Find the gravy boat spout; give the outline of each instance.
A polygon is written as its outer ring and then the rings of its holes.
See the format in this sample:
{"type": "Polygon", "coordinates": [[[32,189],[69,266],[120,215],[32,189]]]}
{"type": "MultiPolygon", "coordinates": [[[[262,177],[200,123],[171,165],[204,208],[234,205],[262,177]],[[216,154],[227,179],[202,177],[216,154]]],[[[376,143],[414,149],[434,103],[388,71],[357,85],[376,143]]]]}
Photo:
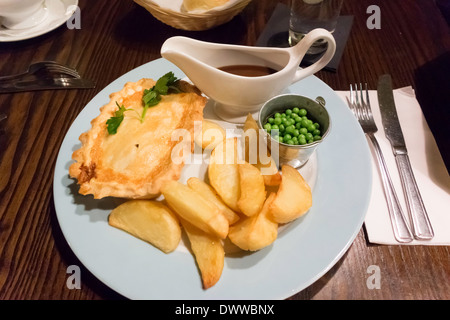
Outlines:
{"type": "Polygon", "coordinates": [[[331,59],[335,52],[336,46],[334,38],[331,33],[324,29],[315,29],[309,33],[294,47],[282,48],[256,47],[213,43],[196,40],[190,38],[178,36],[167,39],[161,49],[161,55],[181,69],[190,80],[207,96],[215,101],[215,113],[224,120],[236,123],[242,123],[248,113],[257,113],[264,102],[282,92],[293,83],[313,74],[323,68],[331,59]],[[317,62],[303,69],[299,66],[309,47],[320,38],[328,42],[327,50],[317,62]],[[277,72],[260,76],[243,76],[220,70],[219,68],[230,66],[249,66],[247,65],[267,67],[277,72]]]}

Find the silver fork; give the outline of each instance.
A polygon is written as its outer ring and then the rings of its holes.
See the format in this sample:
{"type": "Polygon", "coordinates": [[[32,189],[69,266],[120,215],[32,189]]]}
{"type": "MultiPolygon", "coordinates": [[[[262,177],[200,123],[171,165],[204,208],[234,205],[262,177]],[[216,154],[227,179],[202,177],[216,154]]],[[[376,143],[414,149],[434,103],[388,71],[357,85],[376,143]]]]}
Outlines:
{"type": "Polygon", "coordinates": [[[0,83],[0,94],[5,93],[23,92],[30,91],[42,90],[59,89],[85,89],[94,88],[95,84],[92,80],[80,78],[56,77],[50,78],[42,78],[34,79],[26,81],[16,81],[9,83],[0,83]]]}
{"type": "Polygon", "coordinates": [[[383,155],[377,140],[374,134],[378,131],[377,127],[375,123],[370,105],[369,95],[368,93],[367,84],[365,84],[365,88],[366,98],[364,99],[362,84],[360,84],[359,93],[358,97],[358,87],[355,83],[355,92],[350,84],[350,101],[347,100],[350,107],[360,124],[365,134],[371,142],[374,148],[380,171],[385,195],[394,235],[397,241],[403,243],[407,243],[412,241],[413,237],[405,218],[394,187],[383,155]]]}
{"type": "Polygon", "coordinates": [[[34,63],[29,66],[27,71],[19,74],[3,76],[0,76],[0,82],[7,82],[16,80],[30,75],[34,75],[39,72],[43,72],[61,74],[68,75],[77,78],[81,78],[77,71],[73,69],[53,61],[43,61],[41,62],[34,63]]]}

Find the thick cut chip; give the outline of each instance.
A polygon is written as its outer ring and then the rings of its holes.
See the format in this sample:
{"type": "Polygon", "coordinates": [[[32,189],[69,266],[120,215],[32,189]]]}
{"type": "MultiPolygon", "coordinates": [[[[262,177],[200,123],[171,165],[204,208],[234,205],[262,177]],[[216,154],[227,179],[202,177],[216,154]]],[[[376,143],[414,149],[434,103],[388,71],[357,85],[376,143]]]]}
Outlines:
{"type": "Polygon", "coordinates": [[[242,219],[230,228],[228,236],[231,242],[243,250],[256,251],[268,246],[274,242],[278,235],[278,224],[270,219],[269,215],[269,209],[270,205],[275,198],[275,194],[271,193],[267,199],[261,211],[257,214],[247,218],[242,219]]]}
{"type": "Polygon", "coordinates": [[[216,206],[207,201],[195,191],[183,184],[177,181],[170,181],[164,184],[161,191],[170,207],[182,218],[186,220],[198,228],[208,233],[216,236],[224,240],[228,234],[229,226],[228,220],[216,206]]]}
{"type": "Polygon", "coordinates": [[[278,170],[277,166],[266,145],[259,137],[259,129],[258,125],[250,113],[248,115],[244,124],[245,155],[245,160],[259,169],[263,175],[264,181],[267,186],[278,186],[281,182],[281,176],[278,170]],[[261,159],[262,155],[265,159],[261,159]]]}
{"type": "Polygon", "coordinates": [[[196,227],[181,218],[182,225],[189,239],[190,245],[202,277],[202,281],[204,289],[208,289],[216,284],[220,278],[223,270],[225,254],[221,239],[215,236],[211,235],[196,227]]]}
{"type": "Polygon", "coordinates": [[[179,221],[175,214],[166,206],[162,203],[150,200],[130,200],[120,205],[113,210],[109,216],[108,222],[112,226],[127,232],[140,239],[150,243],[164,252],[167,253],[174,251],[177,247],[181,238],[181,230],[179,221]]]}
{"type": "Polygon", "coordinates": [[[211,202],[218,207],[229,222],[230,225],[233,224],[239,220],[239,215],[229,208],[221,199],[212,187],[202,180],[196,177],[192,177],[188,179],[187,184],[190,188],[197,192],[206,200],[211,202]]]}
{"type": "Polygon", "coordinates": [[[240,190],[241,194],[238,202],[238,206],[241,212],[247,216],[251,216],[260,212],[264,204],[266,198],[266,194],[264,181],[263,177],[258,169],[250,164],[246,162],[238,165],[239,173],[240,186],[240,190]]]}
{"type": "Polygon", "coordinates": [[[121,91],[111,94],[109,103],[100,108],[100,115],[91,121],[92,128],[80,136],[81,147],[73,153],[72,158],[76,161],[69,168],[70,176],[77,179],[80,186],[79,192],[84,195],[91,194],[96,198],[101,198],[109,196],[125,198],[151,198],[157,196],[160,192],[160,188],[165,181],[179,179],[185,161],[173,161],[173,150],[180,142],[172,138],[172,134],[181,131],[191,135],[188,149],[190,153],[194,147],[194,122],[203,120],[203,109],[206,103],[207,99],[196,93],[197,88],[183,84],[183,91],[191,88],[192,92],[164,95],[158,104],[148,109],[142,122],[139,116],[143,110],[143,104],[142,99],[145,89],[150,89],[155,85],[155,81],[148,79],[142,79],[138,81],[126,83],[121,91]],[[106,121],[113,117],[118,109],[118,105],[131,110],[124,112],[124,118],[115,134],[108,134],[106,121]]]}
{"type": "Polygon", "coordinates": [[[209,181],[211,185],[216,191],[224,202],[235,212],[239,212],[238,202],[240,195],[240,189],[238,165],[238,143],[237,138],[230,138],[223,141],[222,143],[215,147],[211,154],[208,170],[209,181]]]}
{"type": "Polygon", "coordinates": [[[299,172],[289,165],[282,165],[282,180],[275,199],[270,207],[270,214],[273,220],[279,223],[287,223],[294,220],[307,212],[312,205],[312,193],[310,187],[299,172]]]}
{"type": "Polygon", "coordinates": [[[198,146],[202,147],[203,150],[211,150],[213,149],[226,138],[226,132],[221,126],[214,122],[204,119],[202,122],[202,127],[201,134],[197,134],[195,138],[195,142],[196,142],[198,146]]]}

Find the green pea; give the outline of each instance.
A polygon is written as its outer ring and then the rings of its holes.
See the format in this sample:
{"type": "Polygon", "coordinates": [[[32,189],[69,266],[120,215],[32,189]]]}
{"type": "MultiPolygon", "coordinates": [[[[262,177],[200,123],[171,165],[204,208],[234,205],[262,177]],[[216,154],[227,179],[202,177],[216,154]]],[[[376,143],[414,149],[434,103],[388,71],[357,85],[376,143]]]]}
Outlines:
{"type": "Polygon", "coordinates": [[[313,136],[320,136],[321,135],[321,131],[317,129],[316,129],[312,132],[313,136]]]}
{"type": "Polygon", "coordinates": [[[303,128],[303,127],[299,129],[300,133],[306,135],[304,134],[308,133],[308,129],[307,128],[303,128]]]}
{"type": "Polygon", "coordinates": [[[304,136],[299,136],[298,139],[299,144],[302,145],[306,144],[307,142],[304,136]]]}
{"type": "Polygon", "coordinates": [[[320,128],[320,124],[316,122],[314,124],[317,130],[318,129],[320,128]]]}
{"type": "Polygon", "coordinates": [[[292,139],[292,136],[289,134],[285,134],[283,138],[283,141],[286,142],[287,142],[287,141],[292,139]]]}
{"type": "Polygon", "coordinates": [[[290,145],[294,145],[294,143],[292,139],[290,141],[289,139],[286,143],[290,145]]]}
{"type": "Polygon", "coordinates": [[[320,140],[323,138],[319,135],[314,135],[313,140],[316,141],[320,140]]]}
{"type": "Polygon", "coordinates": [[[282,122],[282,124],[286,127],[288,127],[290,125],[290,121],[288,119],[284,119],[282,122]]]}
{"type": "Polygon", "coordinates": [[[300,109],[298,114],[301,116],[306,116],[307,114],[307,110],[303,108],[301,109],[300,109]]]}
{"type": "Polygon", "coordinates": [[[298,138],[296,137],[294,137],[292,138],[293,144],[297,145],[298,143],[298,138]]]}
{"type": "Polygon", "coordinates": [[[292,134],[296,129],[294,125],[290,125],[286,127],[286,132],[290,134],[292,134]]]}
{"type": "Polygon", "coordinates": [[[272,125],[271,126],[271,130],[279,130],[279,126],[276,124],[272,125]]]}
{"type": "Polygon", "coordinates": [[[288,109],[285,111],[286,115],[291,115],[292,114],[292,110],[290,109],[288,109]]]}
{"type": "Polygon", "coordinates": [[[298,129],[294,129],[292,133],[292,134],[294,137],[298,137],[300,133],[298,129]]]}
{"type": "Polygon", "coordinates": [[[279,130],[282,134],[285,130],[285,126],[282,124],[281,124],[277,127],[279,127],[279,130]]]}
{"type": "Polygon", "coordinates": [[[282,122],[281,117],[279,117],[275,116],[274,123],[276,125],[280,125],[282,122]]]}
{"type": "Polygon", "coordinates": [[[264,126],[265,129],[270,132],[270,131],[272,127],[270,123],[266,123],[264,126]]]}
{"type": "Polygon", "coordinates": [[[276,118],[281,117],[281,115],[278,111],[277,113],[275,113],[274,117],[276,118]]]}
{"type": "Polygon", "coordinates": [[[295,125],[296,129],[299,129],[300,131],[301,127],[301,123],[299,122],[298,121],[295,125]]]}
{"type": "Polygon", "coordinates": [[[300,110],[298,107],[295,107],[291,110],[296,114],[298,114],[300,110]]]}
{"type": "Polygon", "coordinates": [[[303,119],[301,122],[301,126],[305,128],[307,128],[309,124],[308,120],[303,119]]]}
{"type": "Polygon", "coordinates": [[[315,125],[311,123],[310,125],[309,123],[307,127],[306,127],[309,132],[312,132],[316,130],[315,126],[313,126],[315,125]]]}
{"type": "Polygon", "coordinates": [[[308,141],[313,139],[313,136],[309,131],[305,136],[307,140],[308,141]]]}
{"type": "Polygon", "coordinates": [[[268,120],[269,123],[272,124],[274,123],[274,118],[270,117],[268,120]]]}

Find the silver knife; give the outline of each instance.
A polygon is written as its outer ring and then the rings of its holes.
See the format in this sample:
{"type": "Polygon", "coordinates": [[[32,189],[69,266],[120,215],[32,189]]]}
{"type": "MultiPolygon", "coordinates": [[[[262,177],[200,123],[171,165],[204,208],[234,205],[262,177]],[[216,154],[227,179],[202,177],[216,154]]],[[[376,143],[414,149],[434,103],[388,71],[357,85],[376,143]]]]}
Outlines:
{"type": "Polygon", "coordinates": [[[95,88],[95,83],[89,79],[66,77],[58,77],[56,78],[47,78],[27,80],[22,80],[11,82],[0,83],[0,93],[8,93],[21,92],[41,90],[64,89],[68,89],[75,88],[80,89],[95,88]]]}
{"type": "Polygon", "coordinates": [[[409,213],[412,221],[412,230],[415,238],[419,240],[430,240],[435,236],[425,207],[416,182],[410,162],[405,142],[396,109],[393,93],[391,76],[387,74],[380,76],[377,91],[379,104],[384,130],[387,138],[390,142],[397,165],[407,204],[409,213]]]}

